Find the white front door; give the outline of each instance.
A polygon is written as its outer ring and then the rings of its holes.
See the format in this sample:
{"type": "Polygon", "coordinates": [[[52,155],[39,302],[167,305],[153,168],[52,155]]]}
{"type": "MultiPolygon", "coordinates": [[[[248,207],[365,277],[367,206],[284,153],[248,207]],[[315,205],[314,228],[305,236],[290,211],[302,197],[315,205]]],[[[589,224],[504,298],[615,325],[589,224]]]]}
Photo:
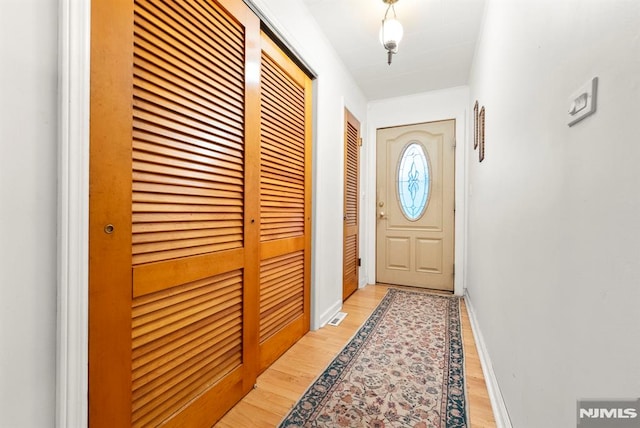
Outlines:
{"type": "Polygon", "coordinates": [[[377,282],[453,291],[454,267],[454,228],[455,120],[443,121],[381,129],[377,130],[377,250],[376,267],[377,282]]]}

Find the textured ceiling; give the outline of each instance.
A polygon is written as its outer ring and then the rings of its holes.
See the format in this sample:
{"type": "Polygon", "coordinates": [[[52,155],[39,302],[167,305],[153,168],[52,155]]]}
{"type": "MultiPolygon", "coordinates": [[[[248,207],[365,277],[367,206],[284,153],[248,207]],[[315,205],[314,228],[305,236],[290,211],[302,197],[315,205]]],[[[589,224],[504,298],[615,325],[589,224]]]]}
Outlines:
{"type": "Polygon", "coordinates": [[[368,99],[372,100],[446,88],[467,84],[484,8],[484,0],[399,0],[395,5],[397,17],[404,27],[404,36],[391,65],[387,65],[386,52],[379,42],[379,30],[386,8],[382,0],[303,0],[368,99]]]}

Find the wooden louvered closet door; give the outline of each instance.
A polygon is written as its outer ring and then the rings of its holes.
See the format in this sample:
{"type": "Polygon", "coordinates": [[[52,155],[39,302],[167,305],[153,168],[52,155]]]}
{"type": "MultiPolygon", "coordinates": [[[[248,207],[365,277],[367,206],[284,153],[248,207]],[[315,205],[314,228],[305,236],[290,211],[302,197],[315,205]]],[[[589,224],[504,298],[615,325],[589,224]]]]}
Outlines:
{"type": "Polygon", "coordinates": [[[347,299],[359,287],[359,178],[360,122],[345,108],[344,137],[344,222],[343,235],[344,239],[343,248],[343,300],[347,299]]]}
{"type": "Polygon", "coordinates": [[[90,244],[89,349],[89,422],[92,427],[167,426],[209,427],[253,386],[258,372],[259,261],[260,222],[259,185],[259,89],[255,76],[248,76],[245,70],[256,69],[260,61],[260,22],[241,0],[147,0],[93,0],[92,6],[90,244]]]}
{"type": "Polygon", "coordinates": [[[308,76],[279,49],[267,35],[262,34],[261,72],[260,181],[260,279],[260,370],[261,372],[309,330],[310,314],[309,306],[311,219],[311,82],[308,76]]]}

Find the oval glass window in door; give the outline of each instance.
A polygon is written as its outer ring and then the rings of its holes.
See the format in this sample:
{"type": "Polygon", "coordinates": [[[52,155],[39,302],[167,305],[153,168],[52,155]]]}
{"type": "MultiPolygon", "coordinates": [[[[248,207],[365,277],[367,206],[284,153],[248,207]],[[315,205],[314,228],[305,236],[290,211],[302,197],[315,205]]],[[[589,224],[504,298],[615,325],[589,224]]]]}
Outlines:
{"type": "Polygon", "coordinates": [[[428,156],[422,145],[416,142],[411,142],[404,148],[400,157],[397,172],[397,192],[399,204],[404,215],[408,220],[413,221],[418,220],[424,213],[428,204],[430,189],[430,169],[428,156]]]}

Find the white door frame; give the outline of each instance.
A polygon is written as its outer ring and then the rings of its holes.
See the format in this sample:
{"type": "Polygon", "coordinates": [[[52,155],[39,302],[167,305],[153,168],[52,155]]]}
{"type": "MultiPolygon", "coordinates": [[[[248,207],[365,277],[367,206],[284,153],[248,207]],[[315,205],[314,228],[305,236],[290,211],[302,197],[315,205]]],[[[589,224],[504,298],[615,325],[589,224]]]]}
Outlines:
{"type": "Polygon", "coordinates": [[[469,122],[469,87],[454,88],[377,101],[370,102],[368,108],[366,140],[362,176],[365,195],[365,202],[363,206],[362,227],[365,240],[365,245],[362,252],[366,279],[369,284],[375,283],[376,273],[376,220],[377,216],[376,197],[376,133],[378,128],[384,128],[451,119],[455,119],[456,148],[455,159],[455,236],[454,240],[455,252],[454,258],[455,264],[454,295],[463,296],[466,281],[465,272],[467,214],[466,210],[467,180],[466,175],[468,150],[469,122]]]}
{"type": "Polygon", "coordinates": [[[89,204],[89,111],[90,89],[90,0],[59,0],[59,99],[58,218],[57,333],[56,378],[56,428],[87,426],[88,404],[88,230],[89,204]]]}
{"type": "MultiPolygon", "coordinates": [[[[60,428],[82,428],[88,425],[88,320],[89,204],[90,84],[91,0],[58,0],[59,70],[58,87],[59,135],[58,181],[57,312],[56,387],[56,408],[55,427],[60,428]]],[[[287,42],[286,32],[276,24],[262,0],[243,0],[247,5],[273,30],[311,74],[316,75],[295,48],[287,42]]],[[[311,303],[312,317],[314,297],[312,290],[311,303]]]]}

